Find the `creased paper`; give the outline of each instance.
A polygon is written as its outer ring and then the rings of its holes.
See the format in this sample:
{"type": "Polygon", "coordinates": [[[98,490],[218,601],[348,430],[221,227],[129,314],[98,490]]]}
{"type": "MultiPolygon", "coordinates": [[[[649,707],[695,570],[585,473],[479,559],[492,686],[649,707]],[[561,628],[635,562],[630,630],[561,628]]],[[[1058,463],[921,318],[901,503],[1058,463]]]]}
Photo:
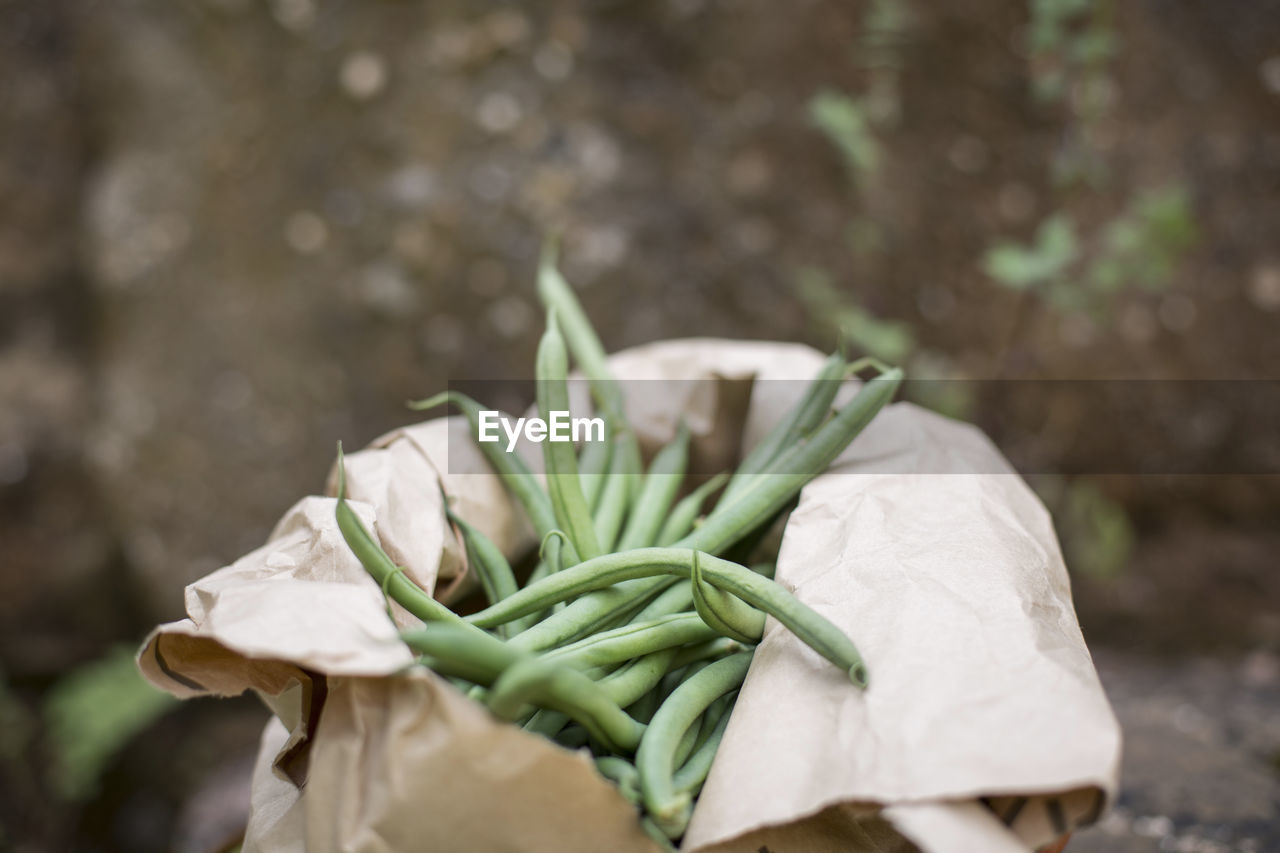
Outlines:
{"type": "MultiPolygon", "coordinates": [[[[1028,851],[1095,817],[1115,787],[1120,737],[1076,623],[1063,562],[1045,509],[1015,473],[999,474],[1001,456],[979,431],[903,403],[885,410],[829,471],[807,486],[784,531],[778,580],[849,633],[863,652],[872,680],[865,693],[770,619],[684,843],[684,850],[731,851],[1028,851]]],[[[264,732],[246,850],[654,850],[639,832],[631,807],[578,755],[494,720],[443,680],[427,672],[402,673],[410,654],[397,641],[380,591],[343,546],[329,498],[306,498],[290,511],[266,546],[188,588],[188,619],[158,628],[139,655],[149,679],[179,696],[257,689],[283,718],[264,732]]],[[[466,574],[462,553],[442,516],[441,488],[458,514],[480,527],[511,556],[532,546],[529,528],[477,454],[465,456],[465,422],[449,417],[398,430],[348,460],[352,505],[379,542],[439,597],[466,574]]],[[[628,415],[649,452],[668,439],[682,418],[694,434],[694,454],[727,462],[760,438],[803,388],[798,383],[751,383],[754,378],[809,380],[822,362],[820,354],[796,345],[694,340],[653,344],[615,355],[610,364],[621,379],[719,379],[695,384],[626,383],[628,415]]]]}
{"type": "MultiPolygon", "coordinates": [[[[843,676],[771,619],[687,835],[688,847],[722,841],[749,828],[786,822],[840,802],[943,803],[1006,795],[1055,794],[1054,806],[1042,798],[1022,805],[1013,828],[1027,844],[1042,845],[1100,809],[1117,771],[1119,735],[1074,617],[1067,576],[1046,511],[1017,475],[965,473],[994,470],[998,454],[981,433],[905,403],[884,411],[832,469],[807,487],[785,530],[776,579],[855,638],[871,672],[871,688],[851,691],[843,676]],[[1062,811],[1061,827],[1045,817],[1050,809],[1062,811]]],[[[925,828],[911,834],[928,849],[955,849],[925,828]]],[[[1003,835],[994,827],[978,836],[994,850],[1003,835]]]]}

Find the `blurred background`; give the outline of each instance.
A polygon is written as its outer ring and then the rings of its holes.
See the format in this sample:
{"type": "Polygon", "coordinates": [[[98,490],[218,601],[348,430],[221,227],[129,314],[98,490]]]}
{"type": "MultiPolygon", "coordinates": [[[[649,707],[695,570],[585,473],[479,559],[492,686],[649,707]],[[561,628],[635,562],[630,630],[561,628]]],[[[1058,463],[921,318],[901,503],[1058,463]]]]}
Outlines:
{"type": "MultiPolygon", "coordinates": [[[[320,490],[338,438],[355,447],[411,419],[401,404],[463,378],[527,377],[541,326],[531,279],[543,234],[562,228],[564,268],[611,349],[691,334],[802,341],[829,350],[838,338],[929,379],[1275,380],[1280,348],[1280,2],[1271,0],[794,0],[593,0],[532,3],[378,0],[0,0],[0,850],[218,851],[244,827],[249,769],[266,711],[251,699],[173,703],[140,683],[131,655],[151,625],[182,616],[182,586],[261,544],[277,517],[300,496],[320,490]]],[[[1045,419],[947,382],[929,404],[988,426],[999,444],[1042,460],[1030,480],[1056,515],[1083,627],[1127,735],[1124,786],[1114,813],[1071,843],[1073,852],[1280,850],[1280,476],[1089,474],[1097,448],[1070,440],[1087,408],[1045,419]]],[[[1110,426],[1116,446],[1142,445],[1151,429],[1172,427],[1204,473],[1251,425],[1191,392],[1110,426]]]]}

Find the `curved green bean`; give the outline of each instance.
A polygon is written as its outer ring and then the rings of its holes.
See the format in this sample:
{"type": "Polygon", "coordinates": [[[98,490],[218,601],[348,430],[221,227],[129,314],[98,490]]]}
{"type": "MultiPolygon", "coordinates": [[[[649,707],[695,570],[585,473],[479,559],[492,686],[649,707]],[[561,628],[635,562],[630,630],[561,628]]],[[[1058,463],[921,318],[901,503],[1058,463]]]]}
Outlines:
{"type": "MultiPolygon", "coordinates": [[[[595,738],[615,751],[635,748],[645,727],[631,718],[587,675],[569,667],[543,661],[522,654],[508,644],[482,631],[474,631],[469,625],[431,624],[422,629],[402,634],[402,639],[414,650],[429,656],[446,668],[463,667],[479,683],[492,686],[514,665],[521,663],[522,679],[508,686],[513,692],[519,690],[539,705],[563,712],[588,729],[595,738]]],[[[443,674],[461,674],[446,670],[443,674]]],[[[498,700],[509,704],[513,699],[498,700]]]]}
{"type": "Polygon", "coordinates": [[[746,644],[753,644],[758,642],[763,633],[765,621],[764,613],[717,589],[703,578],[698,552],[694,550],[690,568],[691,591],[696,612],[709,626],[724,636],[746,644]]]}
{"type": "Polygon", "coordinates": [[[655,688],[666,674],[670,664],[678,651],[674,648],[667,648],[643,656],[636,659],[598,682],[602,690],[618,705],[624,708],[634,703],[655,688]]]}
{"type": "Polygon", "coordinates": [[[752,658],[752,652],[744,652],[713,662],[679,685],[657,711],[641,739],[636,758],[645,808],[657,825],[665,831],[683,826],[691,809],[691,797],[687,791],[677,790],[674,785],[675,757],[680,743],[699,716],[719,697],[739,687],[744,680],[752,658]]]}
{"type": "MultiPolygon", "coordinates": [[[[695,557],[693,551],[681,548],[647,548],[621,553],[604,555],[543,579],[502,601],[466,618],[469,623],[481,627],[493,627],[573,596],[632,580],[664,574],[690,578],[695,557]]],[[[866,669],[854,644],[831,622],[798,600],[782,586],[739,565],[705,554],[698,554],[701,576],[718,588],[775,617],[805,643],[846,672],[855,684],[865,687],[867,676],[866,669]]],[[[560,614],[573,610],[571,605],[560,614]]]]}
{"type": "Polygon", "coordinates": [[[373,580],[381,586],[384,592],[413,615],[425,622],[449,622],[465,624],[461,618],[411,581],[372,537],[347,503],[345,468],[342,446],[340,441],[337,450],[338,484],[335,512],[337,524],[347,544],[373,580]]]}
{"type": "Polygon", "coordinates": [[[641,817],[641,825],[643,830],[659,847],[665,853],[678,853],[671,840],[663,830],[657,826],[655,822],[649,817],[641,817]]]}
{"type": "MultiPolygon", "coordinates": [[[[699,790],[708,775],[730,719],[732,701],[724,704],[707,735],[673,775],[672,784],[674,789],[692,794],[699,790]]],[[[716,703],[708,708],[707,714],[713,714],[716,709],[716,703]]],[[[717,700],[717,704],[733,697],[727,695],[717,700]]]]}
{"type": "MultiPolygon", "coordinates": [[[[518,587],[510,565],[501,551],[491,540],[475,527],[446,509],[447,516],[461,533],[468,559],[468,564],[476,574],[486,598],[491,604],[502,600],[517,591],[518,587]]],[[[498,628],[500,636],[507,637],[515,622],[498,628]]]]}
{"type": "Polygon", "coordinates": [[[494,715],[513,722],[523,716],[525,705],[548,692],[560,669],[555,663],[538,657],[525,657],[517,660],[499,674],[487,692],[485,704],[494,715]]]}
{"type": "Polygon", "coordinates": [[[638,771],[630,761],[616,756],[600,756],[595,759],[596,768],[605,778],[615,783],[623,797],[632,803],[639,804],[641,800],[638,771]]]}

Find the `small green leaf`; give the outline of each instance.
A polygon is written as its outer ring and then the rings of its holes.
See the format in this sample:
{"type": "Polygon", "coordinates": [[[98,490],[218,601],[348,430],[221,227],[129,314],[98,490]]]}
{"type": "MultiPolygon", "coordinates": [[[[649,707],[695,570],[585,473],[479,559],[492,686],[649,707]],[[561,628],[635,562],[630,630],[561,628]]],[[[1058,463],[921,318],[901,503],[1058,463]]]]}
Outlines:
{"type": "Polygon", "coordinates": [[[1026,247],[1007,241],[997,244],[988,251],[982,264],[986,273],[999,283],[1012,290],[1024,290],[1043,287],[1061,276],[1079,255],[1072,221],[1064,214],[1058,213],[1045,220],[1038,229],[1032,246],[1026,247]]]}
{"type": "Polygon", "coordinates": [[[879,148],[865,110],[859,102],[845,94],[832,90],[824,90],[813,96],[808,103],[808,112],[811,121],[841,153],[847,170],[852,178],[856,179],[864,174],[874,172],[879,163],[879,148]]]}

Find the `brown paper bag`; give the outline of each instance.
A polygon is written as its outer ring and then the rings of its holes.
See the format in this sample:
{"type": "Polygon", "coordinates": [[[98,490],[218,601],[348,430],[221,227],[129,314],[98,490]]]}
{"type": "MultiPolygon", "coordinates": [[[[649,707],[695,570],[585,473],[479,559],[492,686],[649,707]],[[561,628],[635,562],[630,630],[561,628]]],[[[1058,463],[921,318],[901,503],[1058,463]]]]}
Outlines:
{"type": "MultiPolygon", "coordinates": [[[[910,405],[896,404],[883,412],[830,470],[807,486],[784,531],[777,579],[851,635],[866,657],[873,684],[863,693],[771,619],[683,843],[686,851],[1028,851],[1097,816],[1115,787],[1120,737],[1075,621],[1065,569],[1046,511],[980,432],[910,405]]],[[[245,850],[368,851],[401,850],[653,850],[626,803],[584,757],[498,721],[430,672],[415,670],[386,615],[384,597],[340,539],[329,498],[306,498],[288,512],[266,546],[188,588],[188,619],[157,628],[139,654],[146,677],[179,696],[258,691],[278,715],[263,734],[245,850]]],[[[471,446],[460,419],[451,417],[399,430],[347,459],[352,505],[383,547],[439,598],[465,580],[464,560],[440,510],[441,487],[459,512],[513,555],[531,546],[529,528],[471,446]]],[[[809,379],[822,358],[802,346],[691,339],[619,352],[610,362],[619,379],[716,379],[697,383],[626,383],[628,414],[647,448],[661,445],[684,418],[701,459],[729,459],[763,435],[803,386],[754,379],[809,379]]],[[[395,620],[404,627],[415,620],[397,607],[395,620]]]]}

